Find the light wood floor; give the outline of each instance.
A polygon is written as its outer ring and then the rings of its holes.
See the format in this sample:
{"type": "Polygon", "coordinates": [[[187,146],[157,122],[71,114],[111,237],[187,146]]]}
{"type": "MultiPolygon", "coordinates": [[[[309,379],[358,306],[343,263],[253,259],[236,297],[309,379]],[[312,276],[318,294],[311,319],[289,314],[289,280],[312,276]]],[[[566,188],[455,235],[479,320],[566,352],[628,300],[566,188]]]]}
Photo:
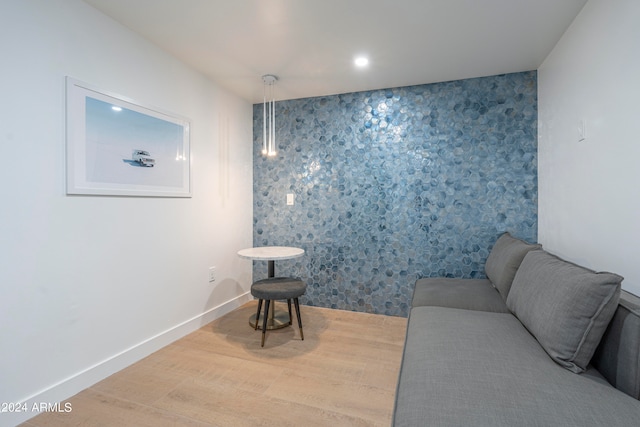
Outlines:
{"type": "Polygon", "coordinates": [[[248,324],[248,319],[256,310],[256,301],[249,303],[87,389],[68,400],[72,406],[72,412],[41,414],[21,426],[234,426],[389,426],[406,329],[406,319],[305,306],[301,307],[305,340],[301,341],[297,326],[267,332],[265,347],[260,347],[260,331],[255,331],[248,324]]]}

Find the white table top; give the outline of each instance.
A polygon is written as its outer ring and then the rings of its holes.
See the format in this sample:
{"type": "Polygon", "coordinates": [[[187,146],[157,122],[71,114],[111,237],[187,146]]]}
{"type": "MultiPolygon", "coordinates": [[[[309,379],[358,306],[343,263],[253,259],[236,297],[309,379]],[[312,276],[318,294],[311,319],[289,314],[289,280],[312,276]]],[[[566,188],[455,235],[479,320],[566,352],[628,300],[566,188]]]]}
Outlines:
{"type": "Polygon", "coordinates": [[[295,258],[304,255],[304,249],[293,247],[271,246],[266,246],[262,247],[258,247],[243,249],[237,252],[240,257],[256,260],[281,260],[295,258]]]}

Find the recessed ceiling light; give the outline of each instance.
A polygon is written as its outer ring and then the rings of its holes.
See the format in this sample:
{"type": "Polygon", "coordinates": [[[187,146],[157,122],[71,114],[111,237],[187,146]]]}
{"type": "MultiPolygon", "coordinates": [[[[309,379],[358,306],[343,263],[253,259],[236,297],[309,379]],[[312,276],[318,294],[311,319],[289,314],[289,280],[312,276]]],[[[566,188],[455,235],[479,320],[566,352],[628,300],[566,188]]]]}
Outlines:
{"type": "Polygon", "coordinates": [[[115,106],[115,105],[111,107],[112,109],[113,110],[117,112],[122,111],[122,108],[118,106],[115,106]]]}
{"type": "Polygon", "coordinates": [[[354,61],[355,65],[359,67],[363,67],[367,66],[369,62],[368,58],[367,58],[363,56],[359,56],[361,57],[356,57],[354,61]]]}

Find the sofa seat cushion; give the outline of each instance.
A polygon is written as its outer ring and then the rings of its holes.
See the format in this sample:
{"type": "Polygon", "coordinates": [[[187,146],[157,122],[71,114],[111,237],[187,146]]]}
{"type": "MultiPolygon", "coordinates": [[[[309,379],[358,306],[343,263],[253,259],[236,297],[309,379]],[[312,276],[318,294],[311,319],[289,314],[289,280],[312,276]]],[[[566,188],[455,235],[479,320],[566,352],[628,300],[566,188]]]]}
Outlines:
{"type": "Polygon", "coordinates": [[[537,342],[514,316],[509,314],[425,306],[416,307],[411,310],[393,417],[394,427],[417,426],[584,426],[605,425],[609,427],[636,425],[640,417],[640,402],[616,390],[597,376],[574,374],[554,363],[537,342]]]}
{"type": "Polygon", "coordinates": [[[415,285],[412,301],[412,307],[423,306],[435,306],[495,312],[509,313],[508,308],[499,293],[492,285],[489,279],[430,278],[424,278],[417,281],[415,285]]]}
{"type": "Polygon", "coordinates": [[[536,338],[547,352],[556,362],[573,372],[579,373],[586,369],[617,307],[620,293],[622,277],[612,273],[599,273],[563,260],[542,250],[527,253],[516,275],[507,300],[507,306],[536,338]]]}

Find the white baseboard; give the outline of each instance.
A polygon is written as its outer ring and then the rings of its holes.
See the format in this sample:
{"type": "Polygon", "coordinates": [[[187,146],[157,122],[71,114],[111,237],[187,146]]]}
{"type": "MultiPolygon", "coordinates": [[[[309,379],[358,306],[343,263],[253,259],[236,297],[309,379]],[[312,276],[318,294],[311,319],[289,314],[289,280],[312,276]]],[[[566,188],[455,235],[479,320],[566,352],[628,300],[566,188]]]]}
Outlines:
{"type": "Polygon", "coordinates": [[[65,411],[65,400],[113,374],[129,366],[147,356],[239,307],[254,298],[247,292],[175,326],[90,367],[21,401],[21,408],[25,410],[0,413],[0,427],[13,427],[39,414],[41,405],[48,406],[49,410],[65,411]]]}

